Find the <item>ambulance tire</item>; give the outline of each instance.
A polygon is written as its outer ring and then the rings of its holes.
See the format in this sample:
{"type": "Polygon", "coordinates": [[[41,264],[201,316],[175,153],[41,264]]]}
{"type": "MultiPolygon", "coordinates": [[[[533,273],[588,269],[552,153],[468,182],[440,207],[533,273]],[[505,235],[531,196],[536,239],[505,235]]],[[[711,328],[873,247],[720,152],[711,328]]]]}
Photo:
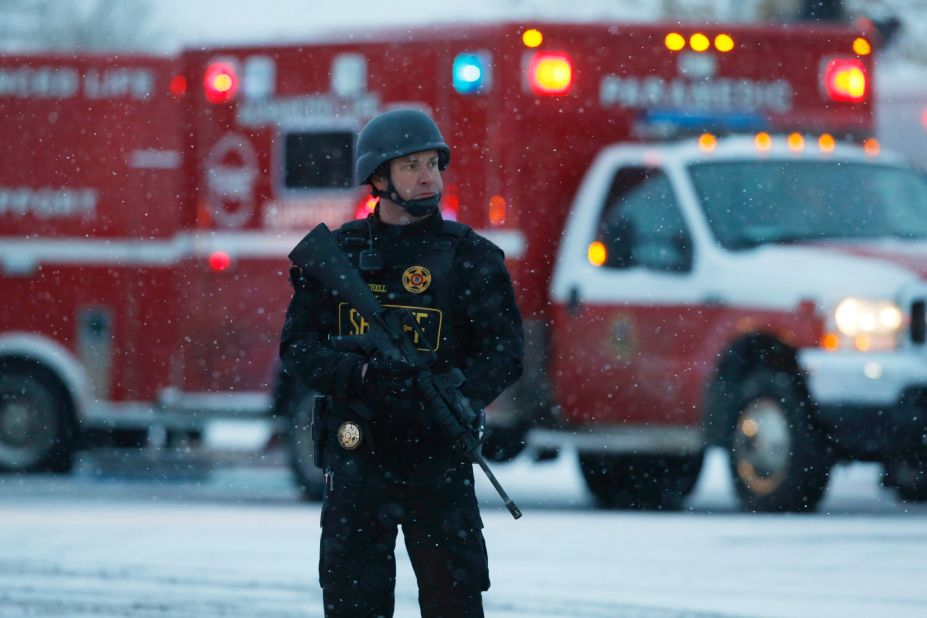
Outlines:
{"type": "Polygon", "coordinates": [[[314,465],[314,446],[311,437],[311,422],[315,396],[314,392],[300,387],[292,389],[288,403],[289,421],[287,442],[289,453],[289,461],[294,480],[304,499],[310,501],[318,501],[322,499],[323,487],[322,471],[314,465]]]}
{"type": "Polygon", "coordinates": [[[907,502],[927,502],[927,458],[912,460],[898,460],[886,465],[886,471],[891,480],[890,484],[895,490],[899,498],[907,502]]]}
{"type": "Polygon", "coordinates": [[[72,400],[66,388],[52,372],[36,363],[20,359],[0,359],[0,472],[45,472],[66,473],[72,469],[77,438],[77,426],[72,400]]]}
{"type": "Polygon", "coordinates": [[[764,368],[749,373],[736,388],[733,401],[733,421],[730,426],[729,463],[732,478],[743,512],[798,512],[815,510],[827,487],[832,462],[824,440],[812,425],[811,406],[796,376],[787,370],[764,368]]]}
{"type": "Polygon", "coordinates": [[[586,484],[599,506],[605,508],[652,510],[677,510],[682,508],[684,500],[696,485],[702,466],[704,452],[689,455],[615,455],[581,454],[579,458],[580,468],[586,484]]]}

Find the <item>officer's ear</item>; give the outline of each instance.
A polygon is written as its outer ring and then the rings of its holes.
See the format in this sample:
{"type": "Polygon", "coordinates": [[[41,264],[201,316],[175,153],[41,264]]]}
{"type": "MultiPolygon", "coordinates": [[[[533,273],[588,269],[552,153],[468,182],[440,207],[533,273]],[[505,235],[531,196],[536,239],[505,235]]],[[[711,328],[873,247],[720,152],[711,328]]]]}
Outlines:
{"type": "Polygon", "coordinates": [[[385,176],[378,173],[371,176],[370,181],[373,188],[381,192],[385,192],[388,187],[388,182],[385,176]]]}
{"type": "Polygon", "coordinates": [[[372,186],[372,189],[382,192],[386,192],[389,185],[389,178],[391,161],[386,161],[379,165],[370,176],[370,182],[372,186]]]}

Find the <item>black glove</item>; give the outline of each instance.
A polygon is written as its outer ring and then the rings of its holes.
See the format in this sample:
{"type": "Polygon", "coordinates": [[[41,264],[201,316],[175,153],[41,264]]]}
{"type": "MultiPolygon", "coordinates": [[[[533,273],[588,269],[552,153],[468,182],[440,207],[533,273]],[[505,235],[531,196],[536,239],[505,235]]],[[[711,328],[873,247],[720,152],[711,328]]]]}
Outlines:
{"type": "Polygon", "coordinates": [[[358,364],[356,377],[357,391],[362,398],[369,401],[381,401],[385,398],[400,396],[411,390],[414,386],[415,377],[421,372],[422,368],[400,359],[390,359],[378,354],[372,357],[367,361],[358,364]],[[366,372],[363,368],[366,363],[366,372]]]}

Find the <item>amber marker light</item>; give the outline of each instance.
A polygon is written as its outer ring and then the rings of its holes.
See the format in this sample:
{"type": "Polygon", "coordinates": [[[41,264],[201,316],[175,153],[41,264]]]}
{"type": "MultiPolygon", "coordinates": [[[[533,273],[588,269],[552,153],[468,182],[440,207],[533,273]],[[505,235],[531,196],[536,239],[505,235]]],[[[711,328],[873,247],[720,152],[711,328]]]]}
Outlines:
{"type": "Polygon", "coordinates": [[[869,138],[864,141],[863,146],[865,152],[867,156],[873,157],[877,156],[880,151],[880,144],[876,138],[869,138]]]}
{"type": "Polygon", "coordinates": [[[828,351],[835,351],[839,349],[840,345],[840,337],[835,333],[830,332],[823,335],[821,342],[821,347],[828,351]]]}
{"type": "Polygon", "coordinates": [[[855,338],[854,343],[857,350],[865,352],[871,350],[872,344],[870,336],[866,334],[860,334],[855,338]]]}
{"type": "Polygon", "coordinates": [[[686,46],[686,40],[680,33],[673,32],[666,35],[665,40],[665,46],[672,51],[680,51],[686,46]]]}
{"type": "Polygon", "coordinates": [[[689,43],[692,50],[698,52],[705,52],[711,45],[709,38],[705,35],[701,33],[695,33],[689,38],[689,43]]]}
{"type": "Polygon", "coordinates": [[[769,133],[765,132],[761,132],[756,134],[755,139],[755,145],[758,150],[763,151],[769,151],[772,146],[772,139],[769,133]]]}
{"type": "Polygon", "coordinates": [[[836,142],[832,135],[825,133],[819,137],[818,142],[819,147],[822,152],[830,153],[834,151],[836,146],[836,142]]]}
{"type": "Polygon", "coordinates": [[[718,34],[714,40],[714,45],[716,50],[723,53],[730,52],[734,47],[734,40],[729,34],[718,34]]]}
{"type": "Polygon", "coordinates": [[[522,35],[522,39],[523,43],[526,47],[533,48],[540,46],[543,41],[543,35],[539,30],[531,28],[525,31],[522,35]]]}
{"type": "Polygon", "coordinates": [[[871,45],[868,40],[862,37],[857,37],[854,41],[852,46],[855,53],[861,56],[865,56],[871,54],[872,50],[871,45]]]}
{"type": "Polygon", "coordinates": [[[802,135],[796,132],[790,134],[787,139],[787,143],[790,150],[794,152],[798,152],[804,149],[804,139],[802,135]]]}
{"type": "Polygon", "coordinates": [[[699,136],[698,141],[699,148],[704,152],[710,152],[715,149],[717,144],[717,140],[715,136],[709,133],[704,133],[699,136]]]}
{"type": "Polygon", "coordinates": [[[605,246],[601,241],[593,241],[588,247],[587,252],[587,256],[589,263],[597,267],[604,265],[606,261],[607,253],[605,246]]]}

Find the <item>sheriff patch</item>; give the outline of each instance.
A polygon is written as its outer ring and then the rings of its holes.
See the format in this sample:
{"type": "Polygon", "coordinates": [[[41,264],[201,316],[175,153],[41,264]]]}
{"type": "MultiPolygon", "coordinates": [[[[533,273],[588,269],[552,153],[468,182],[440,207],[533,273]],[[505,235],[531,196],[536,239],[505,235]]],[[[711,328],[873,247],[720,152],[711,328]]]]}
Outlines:
{"type": "Polygon", "coordinates": [[[405,289],[412,293],[420,294],[427,290],[430,285],[432,278],[429,270],[423,266],[412,266],[405,270],[402,276],[402,282],[405,289]]]}
{"type": "MultiPolygon", "coordinates": [[[[437,351],[440,345],[443,317],[442,311],[437,309],[420,307],[383,304],[385,309],[403,309],[409,312],[423,332],[425,340],[420,337],[417,331],[410,326],[404,326],[404,329],[409,335],[418,350],[423,351],[437,351]]],[[[369,329],[369,323],[360,313],[346,302],[338,304],[338,336],[357,336],[365,334],[369,329]]]]}

